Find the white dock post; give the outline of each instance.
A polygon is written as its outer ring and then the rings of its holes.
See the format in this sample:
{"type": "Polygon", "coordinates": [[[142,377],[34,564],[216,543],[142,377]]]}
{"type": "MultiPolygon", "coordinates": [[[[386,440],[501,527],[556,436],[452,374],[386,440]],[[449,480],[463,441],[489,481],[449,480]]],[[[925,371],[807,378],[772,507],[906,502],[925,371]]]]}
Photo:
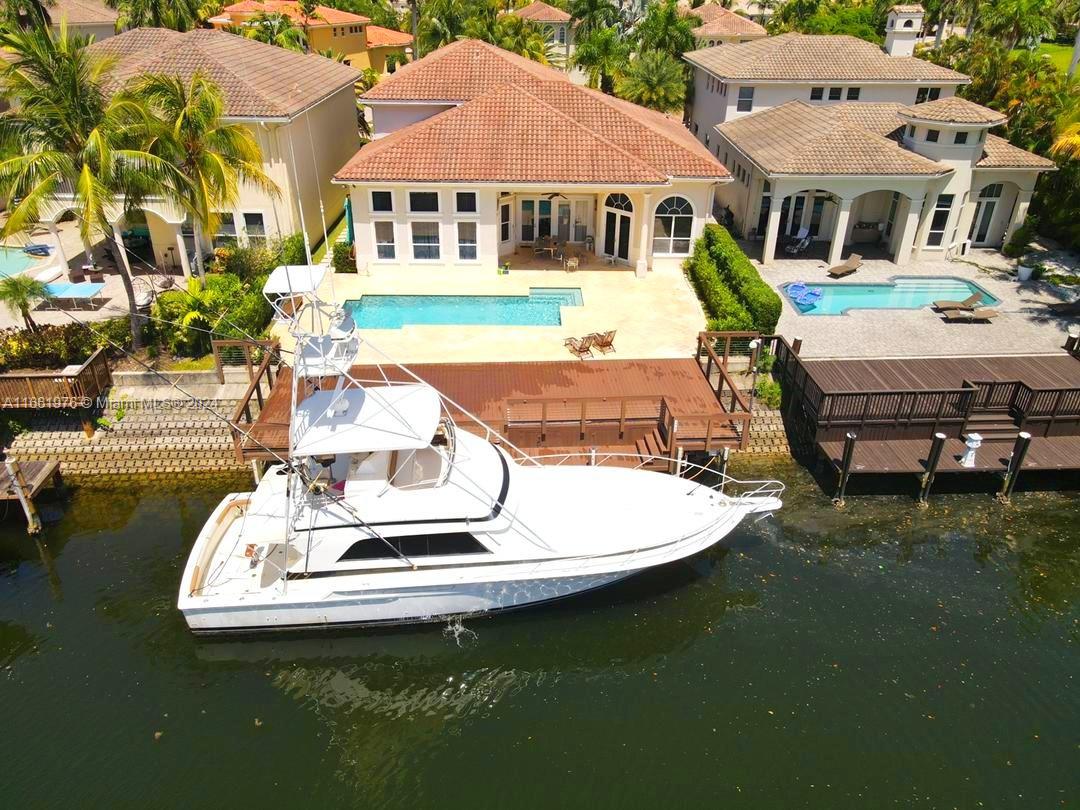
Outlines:
{"type": "Polygon", "coordinates": [[[16,461],[6,458],[4,463],[11,480],[12,487],[16,494],[27,519],[27,532],[32,535],[40,533],[42,529],[42,524],[19,465],[16,461]]]}

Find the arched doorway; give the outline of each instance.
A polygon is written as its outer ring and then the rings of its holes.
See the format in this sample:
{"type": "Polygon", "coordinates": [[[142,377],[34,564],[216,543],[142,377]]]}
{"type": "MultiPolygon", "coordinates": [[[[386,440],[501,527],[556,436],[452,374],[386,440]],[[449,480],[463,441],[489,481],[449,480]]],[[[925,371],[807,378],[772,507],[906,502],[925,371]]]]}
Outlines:
{"type": "Polygon", "coordinates": [[[604,203],[604,238],[603,249],[604,255],[615,259],[619,261],[628,262],[632,229],[632,220],[633,206],[628,196],[621,193],[614,193],[608,195],[604,203]]]}

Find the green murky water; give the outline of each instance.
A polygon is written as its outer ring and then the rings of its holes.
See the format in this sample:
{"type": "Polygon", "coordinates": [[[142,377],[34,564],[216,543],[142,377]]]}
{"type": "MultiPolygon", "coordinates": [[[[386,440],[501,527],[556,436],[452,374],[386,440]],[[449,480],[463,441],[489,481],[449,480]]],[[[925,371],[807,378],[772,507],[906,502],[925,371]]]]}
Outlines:
{"type": "Polygon", "coordinates": [[[443,627],[268,641],[195,642],[173,605],[183,560],[203,520],[230,484],[224,481],[132,490],[76,490],[37,544],[10,520],[0,531],[0,704],[2,715],[4,807],[590,807],[1074,807],[1080,791],[1080,496],[1025,494],[1003,508],[984,495],[940,497],[921,512],[906,498],[854,499],[838,514],[801,469],[779,462],[765,470],[788,481],[787,507],[774,519],[744,526],[726,548],[555,607],[443,627]]]}

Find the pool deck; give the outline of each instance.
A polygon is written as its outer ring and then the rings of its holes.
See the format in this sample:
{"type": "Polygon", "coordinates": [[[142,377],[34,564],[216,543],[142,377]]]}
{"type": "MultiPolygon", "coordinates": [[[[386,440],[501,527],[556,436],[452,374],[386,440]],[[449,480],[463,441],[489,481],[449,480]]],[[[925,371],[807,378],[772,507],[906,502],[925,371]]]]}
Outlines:
{"type": "MultiPolygon", "coordinates": [[[[590,362],[624,359],[687,358],[706,319],[695,294],[681,271],[654,271],[638,279],[630,269],[596,269],[567,273],[560,270],[511,270],[510,275],[498,275],[494,271],[438,267],[421,270],[377,270],[371,275],[331,274],[320,291],[324,297],[342,302],[368,295],[494,295],[525,296],[535,287],[581,288],[583,306],[562,308],[562,326],[409,325],[398,329],[360,329],[365,344],[356,362],[363,363],[379,361],[379,352],[401,363],[436,363],[528,361],[560,361],[574,358],[563,344],[566,338],[615,329],[615,354],[597,355],[590,362]]],[[[279,324],[274,331],[287,351],[292,349],[292,340],[279,324]]]]}
{"type": "MultiPolygon", "coordinates": [[[[968,261],[919,260],[902,267],[885,260],[869,260],[854,274],[842,280],[846,283],[887,283],[895,276],[957,277],[972,281],[1002,302],[994,308],[1002,314],[991,323],[947,323],[931,309],[870,310],[858,309],[836,316],[802,316],[782,292],[783,311],[776,331],[790,338],[802,338],[804,357],[886,357],[1041,353],[1059,351],[1066,339],[1068,326],[1078,320],[1054,315],[1044,308],[1046,304],[1062,301],[1061,295],[1049,285],[1037,281],[1019,283],[1004,271],[1012,263],[996,251],[976,250],[968,261]]],[[[812,286],[832,282],[825,274],[827,263],[818,260],[782,259],[767,268],[758,265],[763,278],[775,288],[797,279],[812,286]]]]}

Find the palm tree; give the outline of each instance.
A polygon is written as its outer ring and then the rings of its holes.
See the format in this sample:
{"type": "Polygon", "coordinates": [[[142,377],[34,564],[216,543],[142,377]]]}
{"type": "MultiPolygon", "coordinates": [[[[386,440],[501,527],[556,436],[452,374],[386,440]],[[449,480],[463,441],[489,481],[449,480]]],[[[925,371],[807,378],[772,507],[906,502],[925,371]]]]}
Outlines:
{"type": "Polygon", "coordinates": [[[1064,115],[1057,123],[1054,134],[1054,140],[1049,150],[1051,155],[1067,159],[1080,160],[1080,106],[1076,106],[1071,112],[1064,115]]]}
{"type": "Polygon", "coordinates": [[[326,48],[315,52],[320,56],[342,64],[346,58],[345,54],[340,53],[332,48],[326,48]]]}
{"type": "Polygon", "coordinates": [[[655,50],[643,52],[630,62],[628,69],[616,82],[616,95],[628,101],[666,113],[681,110],[685,102],[686,81],[682,63],[671,54],[655,50]]]}
{"type": "Polygon", "coordinates": [[[319,5],[317,0],[298,0],[298,8],[302,16],[302,28],[305,44],[310,42],[310,23],[314,20],[321,20],[323,19],[317,10],[319,5]]]}
{"type": "Polygon", "coordinates": [[[569,11],[572,18],[576,23],[575,36],[580,39],[587,38],[596,30],[615,25],[619,20],[619,8],[610,0],[571,0],[569,11]]]}
{"type": "Polygon", "coordinates": [[[693,30],[696,26],[692,18],[683,16],[675,0],[663,0],[663,2],[654,2],[648,6],[645,16],[637,27],[639,53],[651,50],[661,51],[680,58],[683,53],[695,49],[693,30]]]}
{"type": "Polygon", "coordinates": [[[179,31],[187,31],[197,26],[200,20],[200,5],[198,0],[117,0],[116,5],[119,15],[117,22],[117,30],[124,30],[139,27],[150,27],[167,28],[179,31]]]}
{"type": "MultiPolygon", "coordinates": [[[[223,122],[224,99],[220,89],[206,75],[196,72],[188,82],[175,75],[145,75],[135,80],[128,91],[132,97],[144,99],[156,119],[155,134],[147,149],[177,168],[185,182],[174,189],[172,197],[191,216],[197,232],[209,237],[218,230],[221,211],[232,210],[237,201],[241,184],[251,183],[272,196],[279,193],[278,186],[263,172],[261,150],[252,132],[242,124],[223,122]]],[[[195,250],[199,277],[204,276],[201,250],[195,250]]]]}
{"type": "MultiPolygon", "coordinates": [[[[0,30],[0,46],[9,51],[9,59],[0,70],[0,85],[13,106],[0,115],[0,153],[15,150],[0,162],[0,197],[15,201],[0,231],[0,238],[7,238],[37,222],[43,207],[55,205],[58,195],[64,195],[63,205],[75,213],[87,258],[93,262],[93,241],[112,232],[110,216],[118,205],[125,210],[136,209],[147,195],[179,186],[182,179],[172,164],[145,149],[154,122],[145,105],[125,93],[108,97],[101,86],[109,61],[93,58],[85,48],[88,38],[69,35],[63,21],[58,35],[41,26],[25,31],[0,30]]],[[[118,266],[128,300],[135,348],[141,347],[141,321],[130,276],[122,265],[118,266]]]]}
{"type": "Polygon", "coordinates": [[[1002,39],[1008,48],[1053,35],[1055,31],[1052,15],[1052,0],[996,0],[996,2],[982,6],[980,23],[984,33],[1002,39]]]}
{"type": "Polygon", "coordinates": [[[471,15],[462,0],[429,0],[423,7],[416,40],[421,55],[455,41],[465,35],[465,28],[467,21],[471,15]]]}
{"type": "Polygon", "coordinates": [[[609,94],[613,91],[615,79],[625,70],[630,54],[630,43],[613,27],[595,29],[586,37],[578,39],[572,59],[573,64],[587,73],[589,87],[598,88],[609,94]]]}
{"type": "Polygon", "coordinates": [[[24,274],[20,274],[0,279],[0,302],[13,314],[19,314],[23,319],[27,330],[36,332],[37,326],[30,314],[31,308],[39,302],[49,297],[45,283],[24,274]]]}
{"type": "Polygon", "coordinates": [[[54,5],[54,0],[2,0],[0,7],[0,18],[5,23],[14,27],[24,29],[40,24],[47,26],[51,24],[51,15],[48,9],[54,5]]]}
{"type": "Polygon", "coordinates": [[[304,53],[307,49],[307,42],[303,31],[293,23],[289,17],[282,13],[267,13],[261,12],[251,20],[249,25],[244,29],[244,33],[248,38],[294,51],[304,53]]]}
{"type": "Polygon", "coordinates": [[[499,18],[496,27],[496,44],[502,48],[542,64],[551,64],[552,57],[547,39],[543,30],[537,23],[514,15],[506,15],[499,18]]]}

